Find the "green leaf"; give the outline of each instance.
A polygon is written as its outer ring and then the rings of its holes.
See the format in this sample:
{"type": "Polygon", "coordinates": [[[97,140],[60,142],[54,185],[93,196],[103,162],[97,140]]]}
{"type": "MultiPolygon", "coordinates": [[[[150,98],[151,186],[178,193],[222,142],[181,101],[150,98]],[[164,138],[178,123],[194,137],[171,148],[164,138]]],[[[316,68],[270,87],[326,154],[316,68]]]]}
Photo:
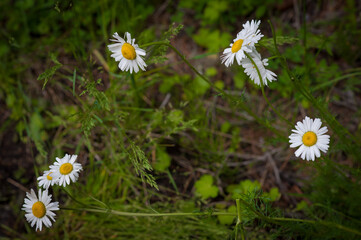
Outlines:
{"type": "Polygon", "coordinates": [[[214,23],[218,21],[221,16],[222,12],[226,11],[228,7],[228,2],[226,1],[220,1],[217,0],[213,1],[209,1],[206,8],[205,8],[203,16],[205,24],[206,23],[214,23]]]}
{"type": "Polygon", "coordinates": [[[256,13],[255,13],[257,18],[260,18],[266,13],[267,7],[266,5],[262,5],[258,7],[256,11],[256,13]]]}
{"type": "Polygon", "coordinates": [[[41,73],[37,79],[37,80],[41,80],[45,79],[45,81],[44,81],[42,89],[44,89],[48,81],[52,78],[55,73],[62,65],[56,65],[50,68],[45,70],[45,72],[41,73]]]}
{"type": "Polygon", "coordinates": [[[39,113],[35,113],[37,112],[33,113],[30,119],[30,135],[32,139],[36,140],[40,140],[40,131],[43,129],[44,125],[43,120],[39,113]]]}
{"type": "Polygon", "coordinates": [[[150,123],[151,123],[152,127],[154,128],[162,124],[163,120],[163,112],[161,110],[157,110],[153,113],[152,114],[151,119],[152,119],[150,123]]]}
{"type": "Polygon", "coordinates": [[[226,133],[229,131],[232,126],[227,120],[226,122],[224,122],[221,126],[221,132],[226,133]]]}
{"type": "Polygon", "coordinates": [[[244,72],[240,72],[237,74],[235,74],[233,79],[234,81],[235,87],[239,89],[243,89],[245,84],[245,81],[247,78],[246,74],[244,72]]]}
{"type": "Polygon", "coordinates": [[[205,28],[201,28],[196,35],[193,35],[193,39],[194,39],[196,43],[203,47],[205,47],[211,52],[217,52],[222,48],[228,46],[231,40],[232,36],[228,33],[222,33],[218,30],[213,30],[205,28]]]}
{"type": "Polygon", "coordinates": [[[218,189],[217,187],[213,185],[213,178],[212,176],[207,174],[208,175],[203,175],[195,184],[196,193],[200,195],[203,199],[207,199],[211,197],[213,198],[218,196],[218,189]]]}
{"type": "Polygon", "coordinates": [[[165,93],[166,93],[170,92],[172,87],[176,84],[178,83],[185,82],[190,78],[189,75],[173,75],[175,76],[170,76],[166,78],[165,77],[159,87],[160,92],[165,93]]]}
{"type": "Polygon", "coordinates": [[[209,77],[212,77],[216,75],[217,73],[217,69],[214,67],[209,67],[211,68],[207,68],[205,72],[205,75],[209,77]]]}
{"type": "Polygon", "coordinates": [[[29,128],[30,136],[31,138],[34,142],[37,149],[43,157],[47,154],[44,148],[42,139],[41,136],[43,127],[44,129],[44,124],[43,119],[40,114],[35,112],[36,113],[33,113],[30,119],[29,128]]]}
{"type": "Polygon", "coordinates": [[[267,192],[263,193],[263,196],[267,198],[271,201],[275,201],[280,200],[278,199],[282,196],[281,195],[277,187],[273,187],[267,194],[267,192]]]}
{"type": "Polygon", "coordinates": [[[180,124],[183,120],[183,115],[184,115],[183,111],[175,109],[176,110],[172,110],[167,117],[167,120],[173,124],[176,125],[180,124]]]}
{"type": "Polygon", "coordinates": [[[301,202],[299,202],[294,210],[297,211],[301,211],[306,208],[308,207],[307,201],[306,203],[303,199],[301,202]]]}
{"type": "MultiPolygon", "coordinates": [[[[299,39],[294,37],[282,36],[276,36],[276,41],[277,45],[289,44],[294,43],[299,41],[299,39]]],[[[274,42],[273,38],[265,38],[265,37],[261,39],[258,44],[262,46],[264,46],[268,48],[274,49],[274,42]]]]}
{"type": "Polygon", "coordinates": [[[142,182],[146,182],[151,186],[159,190],[158,186],[153,175],[149,173],[153,170],[153,169],[144,153],[140,148],[139,146],[135,145],[133,141],[130,141],[130,146],[126,149],[125,149],[128,156],[133,165],[136,172],[141,178],[142,182]]]}
{"type": "Polygon", "coordinates": [[[196,76],[194,79],[191,83],[188,88],[189,90],[190,88],[191,92],[187,92],[189,96],[190,93],[193,96],[201,96],[205,94],[210,87],[210,85],[200,77],[196,76]]]}
{"type": "Polygon", "coordinates": [[[261,186],[259,182],[257,181],[252,181],[247,179],[247,180],[242,181],[237,185],[230,185],[226,187],[227,192],[231,193],[234,198],[244,194],[246,194],[250,192],[252,193],[253,192],[259,191],[261,188],[261,186]]]}
{"type": "MultiPolygon", "coordinates": [[[[219,215],[218,218],[219,222],[224,225],[229,225],[233,224],[234,220],[237,217],[233,216],[227,216],[219,215]]],[[[230,206],[227,210],[227,212],[232,213],[237,213],[237,209],[235,205],[230,206]]]]}
{"type": "Polygon", "coordinates": [[[58,69],[62,67],[62,65],[56,58],[54,54],[50,54],[50,57],[51,59],[56,65],[50,68],[45,70],[46,71],[42,73],[38,76],[37,80],[41,80],[45,79],[42,89],[44,89],[47,83],[53,76],[58,69]]]}
{"type": "Polygon", "coordinates": [[[171,163],[171,159],[169,155],[167,153],[164,148],[160,147],[157,147],[156,152],[156,162],[154,165],[154,169],[158,171],[162,172],[166,170],[167,170],[171,163]]]}
{"type": "Polygon", "coordinates": [[[219,80],[217,81],[216,81],[214,85],[216,85],[214,86],[220,89],[223,89],[224,87],[224,82],[219,80]]]}
{"type": "MultiPolygon", "coordinates": [[[[148,63],[159,63],[163,62],[167,59],[165,56],[166,53],[168,49],[168,46],[164,45],[158,45],[153,48],[153,52],[152,55],[148,61],[148,63]]],[[[162,41],[164,41],[166,43],[170,43],[170,40],[176,36],[183,27],[184,26],[180,24],[176,25],[175,23],[172,23],[169,28],[168,31],[163,34],[162,41]]]]}

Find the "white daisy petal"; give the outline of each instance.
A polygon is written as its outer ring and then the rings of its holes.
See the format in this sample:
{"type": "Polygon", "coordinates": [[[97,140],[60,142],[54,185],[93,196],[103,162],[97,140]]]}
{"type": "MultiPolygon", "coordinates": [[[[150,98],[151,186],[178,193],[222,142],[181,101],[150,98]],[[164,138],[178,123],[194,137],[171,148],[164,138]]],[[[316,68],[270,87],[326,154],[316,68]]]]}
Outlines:
{"type": "MultiPolygon", "coordinates": [[[[35,227],[34,226],[37,221],[37,218],[36,218],[32,216],[31,221],[30,219],[31,223],[31,227],[35,227]]],[[[29,221],[29,220],[28,219],[28,221],[29,221]]]]}
{"type": "Polygon", "coordinates": [[[257,52],[255,48],[253,47],[251,53],[250,51],[249,56],[252,58],[253,62],[248,58],[249,57],[243,58],[241,62],[242,66],[245,70],[244,72],[249,76],[251,80],[253,80],[255,84],[260,85],[261,85],[261,81],[259,76],[261,76],[263,85],[267,86],[269,81],[270,82],[276,80],[276,74],[266,69],[264,65],[264,61],[261,60],[261,55],[257,52]],[[258,74],[257,67],[258,69],[260,74],[258,74]],[[253,61],[254,62],[256,66],[254,66],[253,61]]]}
{"type": "Polygon", "coordinates": [[[65,177],[66,183],[68,186],[70,183],[70,177],[68,176],[65,177]]]}
{"type": "Polygon", "coordinates": [[[301,154],[301,157],[304,161],[306,159],[307,161],[306,156],[307,152],[308,154],[308,149],[306,146],[305,149],[301,154]]]}
{"type": "Polygon", "coordinates": [[[322,135],[323,134],[327,132],[328,130],[326,126],[324,127],[322,127],[322,128],[318,130],[318,134],[322,135]]]}
{"type": "Polygon", "coordinates": [[[315,146],[311,146],[314,148],[315,155],[318,159],[321,155],[319,148],[315,146]]]}
{"type": "Polygon", "coordinates": [[[302,146],[295,152],[295,156],[298,157],[303,153],[306,151],[304,150],[306,150],[304,145],[300,145],[302,146]]]}
{"type": "Polygon", "coordinates": [[[40,231],[42,231],[42,221],[40,219],[36,219],[36,232],[39,228],[40,231]]]}
{"type": "Polygon", "coordinates": [[[54,208],[54,206],[58,206],[58,202],[51,202],[52,195],[48,195],[48,190],[43,191],[39,188],[38,198],[32,188],[31,190],[31,194],[27,194],[27,198],[24,199],[24,204],[22,209],[26,212],[25,216],[27,221],[30,223],[31,227],[33,227],[36,225],[35,229],[37,232],[38,228],[41,232],[43,224],[47,227],[51,227],[52,223],[51,223],[50,219],[55,222],[54,218],[55,214],[50,212],[50,208],[52,211],[59,210],[59,208],[54,208]],[[28,204],[30,200],[30,204],[28,204]],[[33,192],[35,195],[34,197],[33,192]]]}
{"type": "Polygon", "coordinates": [[[309,160],[315,161],[315,152],[313,147],[314,146],[310,147],[310,154],[309,158],[311,158],[309,160]]]}
{"type": "Polygon", "coordinates": [[[303,144],[301,143],[303,142],[295,142],[291,144],[290,147],[292,148],[297,147],[303,144]]]}
{"type": "Polygon", "coordinates": [[[327,131],[327,127],[320,128],[322,124],[321,120],[317,118],[315,119],[310,119],[307,115],[302,122],[298,121],[295,127],[298,130],[292,130],[293,133],[289,136],[289,141],[291,149],[292,148],[300,146],[296,151],[295,154],[296,157],[300,157],[309,161],[311,160],[314,161],[316,157],[320,157],[322,152],[326,153],[329,147],[330,137],[329,135],[324,135],[327,131]]]}
{"type": "Polygon", "coordinates": [[[318,118],[317,117],[314,121],[314,123],[311,130],[314,132],[318,132],[318,131],[320,128],[322,124],[321,120],[318,118]]]}
{"type": "Polygon", "coordinates": [[[299,123],[298,121],[296,126],[295,126],[297,130],[298,130],[303,134],[307,131],[305,127],[302,122],[299,121],[299,123]]]}
{"type": "Polygon", "coordinates": [[[138,48],[139,49],[136,49],[137,56],[145,56],[146,55],[146,51],[142,49],[138,48]]]}

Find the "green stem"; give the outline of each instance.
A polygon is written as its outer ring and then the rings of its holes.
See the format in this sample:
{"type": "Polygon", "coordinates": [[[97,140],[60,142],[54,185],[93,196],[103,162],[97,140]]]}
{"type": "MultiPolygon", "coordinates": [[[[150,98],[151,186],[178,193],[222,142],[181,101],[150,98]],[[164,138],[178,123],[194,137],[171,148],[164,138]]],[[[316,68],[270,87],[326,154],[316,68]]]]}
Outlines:
{"type": "Polygon", "coordinates": [[[293,124],[291,123],[278,112],[273,106],[270,102],[266,95],[264,90],[264,86],[263,79],[261,75],[258,67],[251,56],[246,52],[244,52],[247,57],[249,58],[253,65],[256,69],[260,82],[262,94],[267,103],[276,114],[279,117],[289,125],[292,127],[293,127],[293,124]]]}
{"type": "MultiPolygon", "coordinates": [[[[121,216],[134,217],[157,217],[188,216],[237,216],[237,223],[236,227],[241,224],[241,209],[240,202],[244,205],[251,211],[256,214],[259,218],[264,220],[268,222],[280,225],[280,222],[295,222],[313,224],[319,224],[323,225],[327,227],[334,227],[339,229],[345,231],[361,236],[361,232],[355,229],[350,228],[333,222],[323,221],[319,221],[303,219],[272,217],[265,216],[254,209],[249,203],[242,199],[236,199],[237,213],[223,212],[204,212],[182,213],[143,213],[125,212],[121,211],[113,210],[109,208],[90,208],[86,207],[82,208],[70,208],[64,207],[63,210],[71,210],[110,214],[121,216]]],[[[240,227],[242,236],[242,240],[244,239],[244,233],[241,225],[240,227]]],[[[80,203],[84,206],[85,204],[80,203]]],[[[71,195],[68,193],[70,197],[71,195]]]]}
{"type": "Polygon", "coordinates": [[[103,213],[112,214],[120,216],[137,217],[156,217],[177,216],[216,216],[220,215],[225,216],[234,216],[238,215],[236,213],[222,212],[210,212],[212,213],[207,212],[201,213],[203,212],[185,213],[142,213],[124,212],[110,209],[98,208],[66,208],[65,206],[64,210],[74,210],[90,212],[99,213],[103,213]]]}
{"type": "Polygon", "coordinates": [[[315,224],[319,224],[332,228],[334,227],[339,229],[342,230],[361,236],[361,232],[355,229],[350,228],[333,222],[323,221],[307,220],[303,219],[285,218],[272,218],[273,220],[280,221],[297,222],[315,224]]]}
{"type": "Polygon", "coordinates": [[[271,60],[276,59],[280,57],[276,55],[269,57],[266,59],[271,60]]]}
{"type": "Polygon", "coordinates": [[[259,123],[264,126],[268,128],[278,136],[284,140],[287,141],[289,140],[278,130],[273,127],[268,123],[264,121],[260,118],[249,108],[242,102],[235,98],[231,95],[228,94],[223,90],[214,85],[209,79],[198,71],[175,47],[170,44],[166,42],[160,41],[156,42],[154,42],[148,43],[140,46],[138,47],[143,48],[154,45],[164,45],[172,49],[189,67],[200,77],[205,81],[213,88],[223,95],[224,96],[228,98],[232,101],[237,103],[241,108],[251,116],[259,123]]]}
{"type": "Polygon", "coordinates": [[[240,199],[236,199],[237,214],[237,218],[235,239],[237,239],[238,228],[240,229],[241,235],[242,240],[245,240],[245,234],[243,228],[241,216],[241,212],[240,199]]]}
{"type": "Polygon", "coordinates": [[[218,91],[225,95],[227,95],[224,91],[216,86],[206,77],[202,74],[186,59],[184,55],[179,52],[174,46],[166,42],[159,41],[161,42],[154,42],[142,45],[143,46],[139,46],[142,48],[153,45],[164,45],[170,48],[190,67],[194,72],[211,86],[218,91]]]}
{"type": "Polygon", "coordinates": [[[83,206],[88,207],[88,205],[83,203],[79,201],[70,194],[65,188],[64,186],[62,190],[74,201],[83,206]]]}
{"type": "Polygon", "coordinates": [[[136,105],[137,106],[139,106],[139,101],[141,97],[140,97],[137,86],[135,80],[134,74],[132,74],[134,73],[130,74],[131,80],[132,85],[134,93],[135,93],[136,105]]]}

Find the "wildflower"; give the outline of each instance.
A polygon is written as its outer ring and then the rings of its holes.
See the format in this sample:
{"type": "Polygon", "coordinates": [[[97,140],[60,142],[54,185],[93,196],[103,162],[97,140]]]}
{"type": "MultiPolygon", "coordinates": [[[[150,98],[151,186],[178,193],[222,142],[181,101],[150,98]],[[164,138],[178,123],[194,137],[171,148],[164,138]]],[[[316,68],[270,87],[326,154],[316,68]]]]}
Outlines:
{"type": "Polygon", "coordinates": [[[263,36],[258,28],[260,21],[256,21],[252,20],[251,22],[247,21],[243,26],[243,28],[237,35],[237,36],[230,45],[230,48],[226,48],[223,52],[223,54],[221,57],[222,62],[228,67],[233,64],[234,58],[236,58],[238,65],[241,65],[241,60],[246,57],[245,52],[251,53],[255,44],[260,40],[263,36]]]}
{"type": "Polygon", "coordinates": [[[45,173],[41,176],[37,178],[39,187],[44,187],[42,188],[48,189],[50,185],[52,186],[58,182],[60,180],[58,179],[53,177],[53,172],[48,170],[43,172],[45,173]]]}
{"type": "Polygon", "coordinates": [[[140,67],[144,71],[147,66],[142,57],[146,55],[146,51],[140,48],[135,43],[135,39],[131,39],[131,34],[127,32],[125,34],[127,41],[119,36],[117,32],[113,34],[114,39],[110,39],[110,40],[118,43],[108,45],[109,50],[114,54],[110,55],[117,61],[119,61],[118,67],[123,71],[128,71],[137,73],[140,67]]]}
{"type": "MultiPolygon", "coordinates": [[[[262,78],[262,81],[264,85],[268,85],[268,81],[271,82],[275,80],[276,80],[277,75],[271,71],[266,69],[265,66],[268,66],[268,59],[261,59],[261,55],[257,52],[255,48],[253,48],[253,51],[249,54],[257,66],[258,69],[262,78]]],[[[244,58],[242,61],[242,67],[245,68],[245,73],[253,80],[255,84],[260,85],[261,85],[260,79],[256,68],[252,62],[249,58],[244,58]]]]}
{"type": "Polygon", "coordinates": [[[296,157],[302,156],[300,157],[303,159],[315,161],[315,157],[320,157],[320,150],[325,153],[326,153],[329,147],[330,136],[324,134],[328,131],[326,126],[321,128],[320,128],[322,124],[321,119],[317,118],[313,120],[306,116],[303,122],[298,121],[296,127],[295,125],[296,130],[292,129],[293,133],[289,137],[289,142],[291,143],[290,147],[292,148],[300,146],[295,153],[296,157]]]}
{"type": "Polygon", "coordinates": [[[38,196],[37,198],[36,194],[32,188],[30,193],[26,193],[26,199],[25,197],[22,210],[26,211],[25,217],[32,227],[36,224],[36,232],[38,229],[42,230],[43,223],[47,228],[52,226],[50,219],[55,222],[54,216],[55,218],[56,214],[51,211],[55,211],[59,210],[59,202],[51,202],[52,194],[48,195],[48,190],[43,191],[39,189],[38,196]]]}
{"type": "Polygon", "coordinates": [[[82,165],[79,163],[75,163],[75,161],[77,157],[77,155],[71,155],[65,154],[65,156],[61,159],[56,157],[56,161],[50,168],[53,173],[53,178],[57,179],[58,177],[58,184],[65,187],[65,186],[70,184],[70,179],[72,182],[76,182],[79,176],[79,171],[83,170],[82,169],[82,165]]]}

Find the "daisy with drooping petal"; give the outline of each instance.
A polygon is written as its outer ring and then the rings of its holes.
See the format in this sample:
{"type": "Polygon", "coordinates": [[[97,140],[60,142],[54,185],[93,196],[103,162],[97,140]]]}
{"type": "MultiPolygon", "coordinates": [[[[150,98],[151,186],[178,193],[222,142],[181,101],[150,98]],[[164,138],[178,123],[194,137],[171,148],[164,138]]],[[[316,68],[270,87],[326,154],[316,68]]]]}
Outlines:
{"type": "Polygon", "coordinates": [[[243,28],[237,35],[237,36],[230,45],[230,48],[226,48],[223,52],[223,54],[221,57],[222,63],[224,63],[227,67],[233,64],[234,58],[236,58],[238,65],[241,65],[241,60],[247,56],[243,53],[246,52],[251,53],[255,44],[260,40],[263,36],[258,28],[260,21],[256,21],[252,20],[251,22],[247,21],[243,26],[243,28]]]}
{"type": "MultiPolygon", "coordinates": [[[[266,69],[265,66],[268,66],[268,59],[261,59],[261,55],[257,52],[255,48],[253,48],[253,51],[249,54],[251,58],[252,58],[260,72],[260,74],[262,78],[263,85],[268,85],[268,82],[272,82],[272,81],[276,80],[277,75],[271,71],[266,69]]],[[[253,80],[255,84],[260,85],[261,85],[260,79],[256,68],[250,59],[246,57],[242,61],[242,67],[245,68],[245,73],[249,76],[251,80],[253,80]]]]}
{"type": "Polygon", "coordinates": [[[61,186],[65,187],[65,186],[70,184],[70,179],[72,182],[76,182],[79,176],[79,171],[83,170],[82,169],[82,165],[79,163],[75,163],[76,158],[77,160],[77,155],[71,155],[65,154],[65,156],[61,159],[56,157],[56,161],[50,168],[53,173],[53,178],[58,179],[58,184],[61,186]]]}
{"type": "Polygon", "coordinates": [[[48,170],[43,172],[45,173],[41,176],[37,178],[39,187],[43,187],[43,188],[47,189],[51,186],[50,185],[52,186],[57,183],[59,179],[54,178],[53,176],[53,172],[52,172],[48,170]]]}
{"type": "Polygon", "coordinates": [[[59,202],[51,202],[52,194],[48,195],[48,190],[43,191],[39,188],[38,197],[37,197],[35,192],[32,188],[30,193],[26,192],[26,199],[25,197],[22,210],[26,211],[25,217],[32,227],[36,224],[36,231],[39,229],[41,232],[43,223],[47,228],[52,226],[50,219],[55,222],[54,216],[55,218],[56,214],[52,212],[59,210],[59,202]]]}
{"type": "Polygon", "coordinates": [[[110,55],[117,61],[119,61],[118,67],[123,71],[128,71],[137,73],[140,67],[144,72],[147,66],[142,57],[146,55],[146,51],[140,48],[135,43],[135,39],[132,39],[130,33],[126,32],[124,39],[119,36],[116,31],[113,35],[114,39],[109,40],[117,43],[108,45],[109,50],[114,54],[110,55]]]}
{"type": "Polygon", "coordinates": [[[313,120],[306,116],[302,122],[297,122],[295,129],[291,130],[294,132],[289,137],[289,142],[291,143],[290,147],[292,148],[300,146],[295,153],[296,157],[300,156],[304,160],[310,160],[314,161],[316,157],[320,157],[321,155],[320,150],[325,153],[326,153],[329,147],[330,136],[324,134],[328,131],[327,126],[320,128],[322,124],[321,119],[317,118],[313,120]]]}

